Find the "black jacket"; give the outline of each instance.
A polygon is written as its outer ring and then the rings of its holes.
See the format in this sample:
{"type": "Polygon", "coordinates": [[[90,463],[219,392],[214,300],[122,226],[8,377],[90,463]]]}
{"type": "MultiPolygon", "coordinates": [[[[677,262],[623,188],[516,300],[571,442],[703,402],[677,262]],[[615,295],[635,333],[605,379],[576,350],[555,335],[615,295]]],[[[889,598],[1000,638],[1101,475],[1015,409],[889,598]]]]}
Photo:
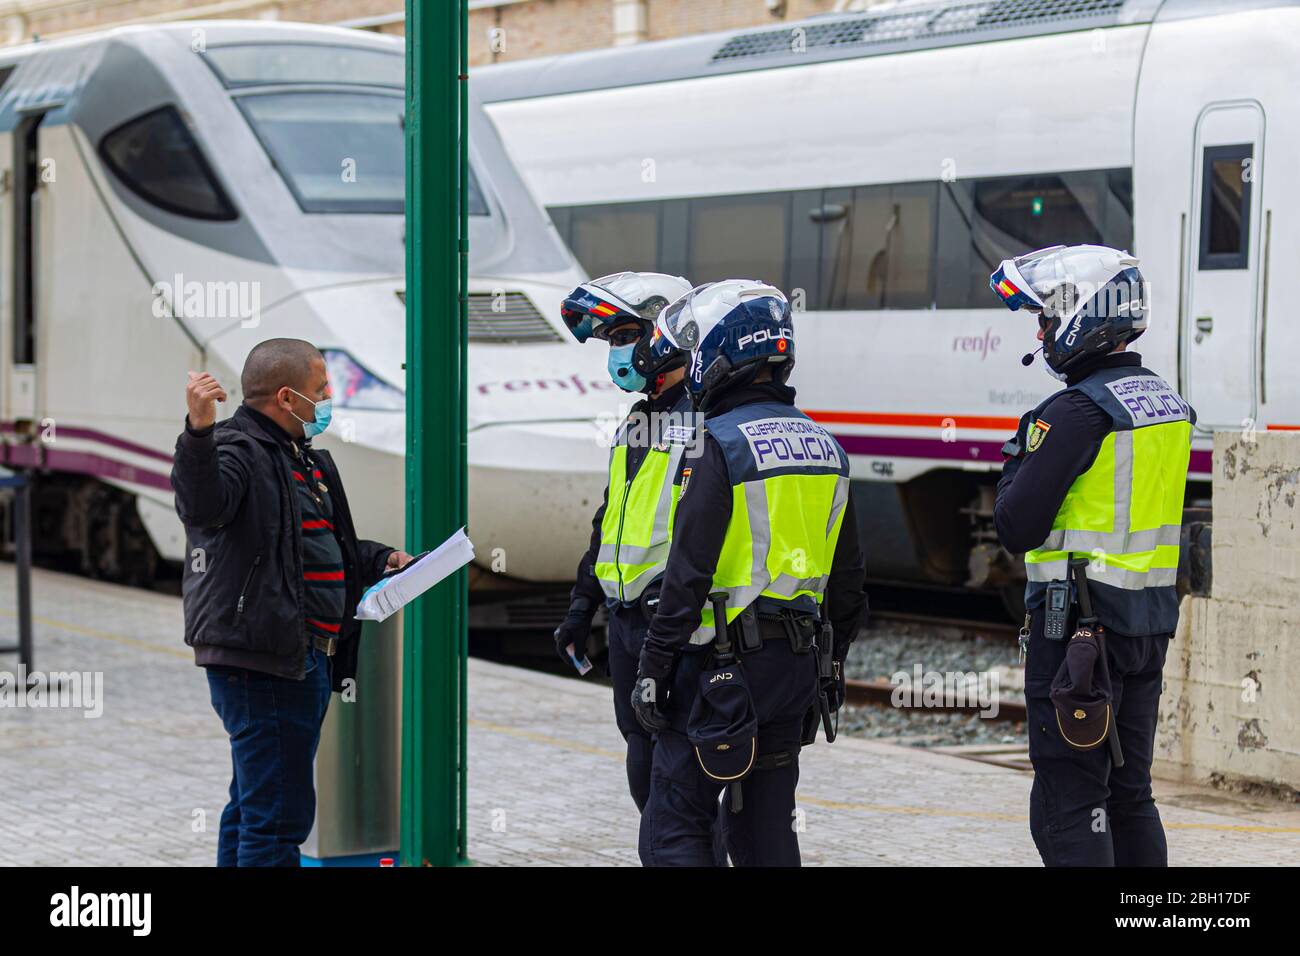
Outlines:
{"type": "MultiPolygon", "coordinates": [[[[665,676],[699,624],[731,517],[733,495],[724,454],[717,441],[707,434],[702,454],[690,462],[692,472],[678,502],[674,518],[674,535],[656,612],[650,624],[641,657],[641,672],[647,676],[665,676]]],[[[862,621],[867,602],[864,586],[865,565],[851,493],[845,508],[825,592],[826,612],[836,634],[834,656],[842,661],[862,621]]],[[[794,405],[795,389],[780,383],[763,383],[734,389],[724,394],[707,413],[712,416],[757,401],[775,401],[794,405]]]]}
{"type": "MultiPolygon", "coordinates": [[[[177,440],[171,476],[177,512],[186,528],[187,552],[182,586],[186,643],[194,647],[196,664],[234,666],[299,680],[305,676],[306,631],[304,621],[301,516],[288,457],[280,444],[288,438],[272,421],[242,405],[231,418],[200,432],[186,427],[177,440]]],[[[391,547],[357,538],[340,476],[328,451],[311,450],[333,499],[335,528],[344,555],[347,609],[354,609],[363,591],[382,576],[391,547]]],[[[355,677],[360,623],[347,614],[341,631],[339,647],[331,662],[332,689],[343,690],[343,680],[355,677]]]]}
{"type": "MultiPolygon", "coordinates": [[[[1053,522],[1073,482],[1092,465],[1103,442],[1112,429],[1112,419],[1106,411],[1082,394],[1068,391],[1059,393],[1038,416],[1052,427],[1040,448],[1031,454],[1021,453],[1005,462],[997,488],[994,520],[1000,543],[1012,554],[1022,554],[1041,545],[1051,531],[1053,522]]],[[[1074,384],[1101,368],[1141,367],[1141,356],[1134,352],[1111,353],[1068,379],[1067,385],[1074,384]]],[[[1024,435],[1023,419],[1017,435],[1024,435]]]]}

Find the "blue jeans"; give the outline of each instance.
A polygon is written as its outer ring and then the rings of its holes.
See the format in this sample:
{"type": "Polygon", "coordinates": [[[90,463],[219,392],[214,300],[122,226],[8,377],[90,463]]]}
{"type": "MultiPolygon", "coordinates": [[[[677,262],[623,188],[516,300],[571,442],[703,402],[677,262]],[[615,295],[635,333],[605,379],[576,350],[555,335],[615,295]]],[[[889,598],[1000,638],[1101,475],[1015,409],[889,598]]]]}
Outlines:
{"type": "Polygon", "coordinates": [[[207,668],[212,703],[230,738],[233,768],[229,802],[221,815],[217,866],[300,866],[299,846],[309,835],[315,815],[314,760],[330,695],[328,657],[314,647],[308,651],[306,677],[302,680],[287,679],[240,668],[213,665],[207,668]]]}

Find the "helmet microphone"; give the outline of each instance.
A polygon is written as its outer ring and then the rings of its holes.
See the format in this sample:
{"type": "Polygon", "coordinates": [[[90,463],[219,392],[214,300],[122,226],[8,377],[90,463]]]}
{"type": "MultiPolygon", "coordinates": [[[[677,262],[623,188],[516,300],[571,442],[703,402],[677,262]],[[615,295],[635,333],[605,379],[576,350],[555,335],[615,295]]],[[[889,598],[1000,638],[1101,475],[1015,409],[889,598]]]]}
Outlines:
{"type": "Polygon", "coordinates": [[[1024,355],[1021,360],[1023,366],[1027,367],[1031,365],[1034,361],[1038,352],[1043,350],[1044,346],[1040,345],[1038,349],[1024,355]]]}

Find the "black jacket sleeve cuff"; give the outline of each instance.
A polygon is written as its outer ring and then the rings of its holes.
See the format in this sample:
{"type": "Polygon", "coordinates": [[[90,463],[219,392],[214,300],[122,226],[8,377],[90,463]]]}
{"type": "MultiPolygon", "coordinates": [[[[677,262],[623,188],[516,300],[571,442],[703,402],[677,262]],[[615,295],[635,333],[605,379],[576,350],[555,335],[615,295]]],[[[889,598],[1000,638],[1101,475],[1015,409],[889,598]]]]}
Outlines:
{"type": "Polygon", "coordinates": [[[207,426],[206,428],[198,429],[193,428],[189,420],[188,415],[185,416],[183,437],[193,440],[211,439],[215,429],[215,424],[207,426]]]}

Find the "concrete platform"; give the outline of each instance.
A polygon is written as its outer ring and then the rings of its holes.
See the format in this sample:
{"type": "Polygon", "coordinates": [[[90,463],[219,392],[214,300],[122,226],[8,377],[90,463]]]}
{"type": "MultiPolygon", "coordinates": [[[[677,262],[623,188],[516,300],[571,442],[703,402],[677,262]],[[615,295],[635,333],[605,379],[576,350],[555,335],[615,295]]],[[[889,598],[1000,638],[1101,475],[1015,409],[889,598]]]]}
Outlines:
{"type": "MultiPolygon", "coordinates": [[[[0,865],[209,865],[215,858],[216,828],[230,774],[228,743],[209,702],[206,679],[183,644],[180,602],[175,598],[38,570],[35,577],[37,668],[42,671],[95,671],[104,673],[103,715],[89,720],[78,710],[0,710],[0,865]]],[[[613,724],[610,691],[604,686],[473,660],[470,665],[470,774],[468,815],[471,857],[481,865],[636,865],[636,814],[624,781],[621,740],[613,724]]],[[[883,865],[997,865],[1038,864],[1027,830],[1028,772],[874,741],[844,739],[805,751],[799,802],[805,862],[812,864],[883,865]]],[[[1158,790],[1175,865],[1300,865],[1300,808],[1167,783],[1158,790]]],[[[13,566],[0,563],[0,644],[14,638],[13,566]]],[[[14,671],[16,659],[0,655],[0,670],[14,671]]]]}

